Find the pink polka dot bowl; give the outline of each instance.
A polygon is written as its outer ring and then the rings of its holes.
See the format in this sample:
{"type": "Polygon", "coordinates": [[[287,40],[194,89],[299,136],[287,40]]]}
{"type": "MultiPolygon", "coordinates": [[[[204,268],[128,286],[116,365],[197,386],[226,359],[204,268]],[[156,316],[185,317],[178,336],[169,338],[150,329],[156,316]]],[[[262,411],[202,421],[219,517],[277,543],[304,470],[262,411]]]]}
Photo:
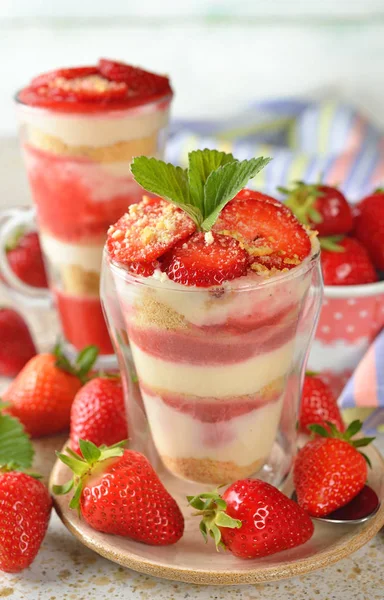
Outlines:
{"type": "Polygon", "coordinates": [[[384,281],[376,283],[352,286],[325,286],[322,306],[318,326],[308,362],[308,369],[322,374],[325,381],[330,384],[335,394],[339,394],[355,368],[367,350],[370,344],[384,325],[384,281]]]}

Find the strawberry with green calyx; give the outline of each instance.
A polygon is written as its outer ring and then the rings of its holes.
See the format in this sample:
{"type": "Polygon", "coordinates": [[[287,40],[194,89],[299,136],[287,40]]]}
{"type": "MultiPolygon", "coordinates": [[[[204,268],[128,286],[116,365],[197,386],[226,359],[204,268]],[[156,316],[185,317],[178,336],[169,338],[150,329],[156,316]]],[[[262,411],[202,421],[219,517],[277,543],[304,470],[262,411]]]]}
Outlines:
{"type": "Polygon", "coordinates": [[[333,423],[327,422],[328,430],[317,424],[310,425],[309,429],[318,436],[299,450],[294,466],[293,476],[299,505],[311,515],[318,517],[325,516],[337,509],[347,504],[359,493],[366,483],[368,471],[367,464],[370,466],[369,458],[358,449],[370,444],[375,438],[369,437],[353,439],[353,436],[361,430],[363,424],[357,420],[349,425],[345,432],[339,431],[333,423]]]}
{"type": "Polygon", "coordinates": [[[24,227],[15,228],[12,238],[7,241],[6,247],[7,259],[10,266],[15,275],[25,283],[33,287],[42,288],[48,288],[47,278],[38,234],[35,232],[26,232],[24,227]]]}
{"type": "Polygon", "coordinates": [[[67,454],[57,453],[58,458],[73,471],[74,477],[62,486],[53,486],[53,493],[58,494],[65,494],[74,489],[74,494],[70,503],[70,508],[78,510],[86,522],[95,529],[102,532],[124,536],[147,544],[159,546],[174,544],[182,537],[184,529],[184,519],[177,504],[164,487],[150,463],[142,454],[124,448],[125,441],[109,447],[104,446],[98,447],[82,438],[79,442],[82,458],[67,447],[67,454]]]}
{"type": "Polygon", "coordinates": [[[331,422],[335,424],[339,431],[344,431],[345,427],[338,407],[336,399],[328,385],[316,373],[310,372],[306,372],[300,405],[299,420],[299,428],[302,433],[310,433],[308,426],[312,424],[319,424],[327,428],[326,422],[331,422]]]}
{"type": "Polygon", "coordinates": [[[73,365],[63,354],[58,345],[52,354],[38,354],[27,363],[14,380],[4,394],[2,399],[9,404],[7,412],[20,419],[28,433],[33,437],[37,437],[57,433],[69,427],[71,406],[74,398],[79,389],[89,379],[89,372],[98,356],[98,350],[94,345],[82,349],[73,365]]]}
{"type": "MultiPolygon", "coordinates": [[[[0,413],[0,571],[15,573],[29,566],[36,556],[47,530],[52,504],[48,491],[42,483],[36,479],[40,476],[23,471],[31,467],[34,454],[32,445],[20,422],[16,418],[0,413]]],[[[1,403],[0,410],[7,406],[1,403]]]]}
{"type": "Polygon", "coordinates": [[[289,207],[299,220],[306,225],[310,226],[318,231],[319,236],[330,236],[349,233],[352,229],[353,223],[352,211],[345,197],[340,190],[333,186],[318,184],[307,184],[298,180],[292,189],[278,188],[287,198],[285,205],[289,207]]]}
{"type": "Polygon", "coordinates": [[[322,248],[321,257],[322,272],[325,285],[358,285],[376,282],[378,279],[375,269],[364,246],[358,240],[349,237],[337,238],[321,238],[320,243],[322,248]]]}
{"type": "Polygon", "coordinates": [[[224,547],[240,558],[253,558],[267,556],[303,544],[312,536],[314,529],[312,522],[306,513],[294,502],[272,485],[257,479],[240,480],[229,486],[221,496],[218,491],[187,497],[189,505],[198,510],[194,516],[201,516],[200,531],[207,542],[208,535],[215,540],[216,548],[224,547]]]}

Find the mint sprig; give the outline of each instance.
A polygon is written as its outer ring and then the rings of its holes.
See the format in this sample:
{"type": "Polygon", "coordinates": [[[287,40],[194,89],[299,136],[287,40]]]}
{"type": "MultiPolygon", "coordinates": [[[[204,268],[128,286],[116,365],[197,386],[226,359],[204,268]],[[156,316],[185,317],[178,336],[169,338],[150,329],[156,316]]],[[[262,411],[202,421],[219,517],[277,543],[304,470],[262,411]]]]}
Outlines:
{"type": "Polygon", "coordinates": [[[162,161],[144,156],[135,157],[130,168],[137,183],[146,190],[166,199],[186,212],[192,219],[199,230],[208,231],[212,228],[225,205],[261,170],[270,162],[270,158],[260,157],[242,161],[238,161],[231,154],[214,150],[205,149],[191,152],[188,156],[188,168],[184,169],[162,161]]]}

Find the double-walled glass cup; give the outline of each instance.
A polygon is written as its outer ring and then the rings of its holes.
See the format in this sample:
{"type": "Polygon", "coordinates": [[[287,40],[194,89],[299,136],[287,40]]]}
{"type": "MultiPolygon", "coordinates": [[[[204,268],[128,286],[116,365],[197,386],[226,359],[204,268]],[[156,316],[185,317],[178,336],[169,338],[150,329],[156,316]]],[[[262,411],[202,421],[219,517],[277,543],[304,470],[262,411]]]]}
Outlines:
{"type": "Polygon", "coordinates": [[[110,355],[113,351],[100,304],[99,290],[102,253],[108,227],[126,212],[128,205],[140,200],[142,191],[133,179],[129,168],[132,158],[137,155],[146,155],[161,158],[164,150],[171,98],[169,94],[158,100],[123,110],[102,109],[88,113],[62,112],[54,109],[29,106],[17,101],[21,139],[28,177],[37,215],[37,222],[51,289],[58,311],[65,340],[76,350],[90,344],[98,345],[101,355],[110,355]]]}
{"type": "Polygon", "coordinates": [[[264,279],[259,276],[240,278],[213,288],[186,287],[174,283],[159,273],[158,277],[144,278],[133,275],[112,261],[104,250],[101,295],[112,339],[116,349],[124,381],[131,446],[146,454],[159,470],[163,466],[175,477],[197,483],[216,485],[255,475],[279,486],[291,468],[296,446],[296,424],[298,404],[307,356],[317,320],[322,294],[322,280],[317,249],[299,266],[285,273],[264,279]]]}

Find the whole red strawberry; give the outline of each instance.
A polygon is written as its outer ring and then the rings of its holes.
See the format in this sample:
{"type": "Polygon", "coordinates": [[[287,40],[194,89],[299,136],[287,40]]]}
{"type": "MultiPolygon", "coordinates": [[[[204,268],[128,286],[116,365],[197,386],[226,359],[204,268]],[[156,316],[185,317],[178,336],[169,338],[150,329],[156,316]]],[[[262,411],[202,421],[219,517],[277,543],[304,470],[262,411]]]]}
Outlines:
{"type": "Polygon", "coordinates": [[[308,184],[301,182],[297,182],[294,188],[290,190],[280,188],[287,196],[286,204],[293,212],[301,222],[317,230],[320,236],[330,236],[349,233],[352,229],[353,223],[352,211],[345,197],[340,190],[333,186],[318,184],[308,184]]]}
{"type": "Polygon", "coordinates": [[[33,287],[48,288],[48,283],[40,245],[38,234],[35,232],[24,233],[23,231],[19,231],[7,245],[6,249],[8,262],[13,272],[25,283],[33,287]]]}
{"type": "Polygon", "coordinates": [[[88,373],[97,358],[97,348],[90,346],[79,353],[75,364],[73,366],[62,354],[60,348],[56,348],[53,354],[40,354],[31,359],[24,367],[3,395],[3,400],[11,405],[6,410],[22,422],[27,432],[33,437],[38,437],[53,434],[64,430],[69,427],[71,406],[76,394],[85,381],[88,373]]]}
{"type": "Polygon", "coordinates": [[[22,472],[0,472],[0,570],[10,573],[16,573],[28,567],[36,556],[45,535],[48,526],[52,504],[50,496],[47,489],[41,482],[22,472]]]}
{"type": "Polygon", "coordinates": [[[0,307],[0,376],[11,377],[15,377],[28,361],[35,355],[37,351],[28,327],[24,320],[19,313],[10,308],[0,307]]]}
{"type": "Polygon", "coordinates": [[[368,252],[373,263],[377,269],[384,270],[384,190],[378,190],[378,191],[362,200],[356,208],[355,225],[355,236],[364,246],[368,252]]]}
{"type": "Polygon", "coordinates": [[[82,516],[91,527],[99,531],[128,537],[147,544],[158,546],[170,545],[176,542],[182,537],[184,529],[184,519],[177,504],[164,487],[150,463],[143,455],[135,451],[123,449],[124,442],[108,448],[104,446],[99,448],[88,441],[80,440],[79,445],[84,458],[75,458],[69,449],[69,455],[58,454],[59,458],[76,473],[75,479],[63,486],[54,486],[53,492],[59,494],[67,493],[75,484],[76,490],[69,507],[80,509],[82,516]]]}
{"type": "Polygon", "coordinates": [[[304,383],[300,407],[299,420],[299,430],[305,433],[310,433],[309,425],[317,423],[328,429],[326,422],[332,422],[340,431],[344,431],[345,427],[335,398],[330,388],[323,381],[320,377],[308,373],[305,378],[304,383]]]}
{"type": "Polygon", "coordinates": [[[352,441],[352,436],[361,430],[362,424],[358,421],[353,421],[344,433],[339,432],[334,425],[329,423],[331,434],[319,425],[310,426],[311,430],[321,436],[309,442],[299,451],[295,461],[293,474],[297,497],[299,505],[311,515],[318,517],[325,516],[337,509],[349,503],[363,488],[367,479],[367,457],[358,451],[358,448],[368,445],[374,438],[360,438],[352,441]]]}
{"type": "Polygon", "coordinates": [[[70,437],[72,450],[79,453],[79,439],[86,439],[92,442],[97,446],[104,445],[112,445],[128,437],[126,416],[122,384],[120,378],[99,377],[91,380],[78,391],[72,404],[70,422],[70,437]]]}
{"type": "Polygon", "coordinates": [[[321,255],[321,260],[324,283],[326,285],[356,285],[376,282],[378,279],[377,274],[366,250],[358,240],[346,237],[342,239],[330,240],[324,237],[321,241],[322,250],[321,255]]]}
{"type": "Polygon", "coordinates": [[[215,539],[216,547],[223,546],[240,558],[253,558],[262,557],[301,545],[311,538],[314,530],[313,524],[307,514],[294,502],[273,486],[265,482],[255,479],[244,479],[236,482],[227,489],[221,497],[218,493],[202,494],[194,497],[188,496],[189,503],[203,518],[199,527],[206,541],[208,534],[215,539]]]}

